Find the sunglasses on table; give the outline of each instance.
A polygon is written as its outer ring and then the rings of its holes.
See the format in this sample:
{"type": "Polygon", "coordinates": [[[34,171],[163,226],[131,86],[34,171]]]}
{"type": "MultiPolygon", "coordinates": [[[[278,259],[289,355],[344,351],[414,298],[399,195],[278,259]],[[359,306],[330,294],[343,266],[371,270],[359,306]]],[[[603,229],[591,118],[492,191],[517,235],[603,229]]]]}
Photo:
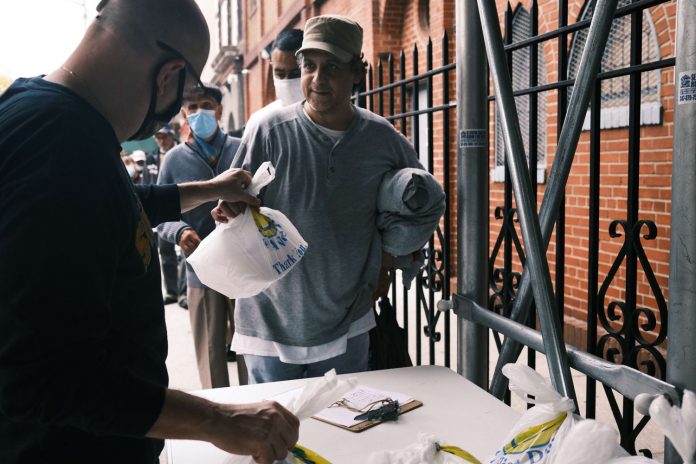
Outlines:
{"type": "Polygon", "coordinates": [[[344,398],[333,403],[330,407],[342,407],[352,411],[360,413],[353,419],[362,421],[366,420],[393,421],[397,420],[401,410],[399,402],[389,398],[376,401],[368,404],[362,408],[358,408],[351,406],[350,402],[344,398]]]}

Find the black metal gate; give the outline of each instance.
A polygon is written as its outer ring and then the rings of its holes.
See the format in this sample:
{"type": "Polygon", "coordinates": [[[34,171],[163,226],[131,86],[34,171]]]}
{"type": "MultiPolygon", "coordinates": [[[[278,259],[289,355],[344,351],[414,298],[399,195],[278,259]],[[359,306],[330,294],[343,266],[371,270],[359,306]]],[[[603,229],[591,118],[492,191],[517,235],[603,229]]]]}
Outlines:
{"type": "MultiPolygon", "coordinates": [[[[589,183],[587,252],[587,317],[584,321],[587,351],[615,363],[626,365],[665,380],[666,301],[643,244],[656,239],[661,232],[653,221],[640,217],[641,106],[652,89],[644,83],[661,70],[674,67],[674,57],[656,58],[648,53],[643,38],[647,20],[644,12],[667,0],[642,0],[634,2],[620,1],[611,31],[628,51],[629,62],[619,66],[606,55],[595,85],[589,116],[589,183]],[[627,113],[626,189],[620,203],[625,202],[625,216],[612,218],[607,229],[600,229],[601,204],[603,108],[615,105],[614,99],[624,99],[627,113]],[[600,256],[606,243],[600,243],[600,233],[606,233],[619,244],[608,270],[600,271],[600,256]],[[637,285],[646,280],[654,299],[654,305],[639,304],[637,285]],[[619,288],[621,297],[608,290],[619,288]]],[[[441,40],[441,64],[434,68],[432,41],[427,44],[425,71],[419,71],[419,49],[412,48],[410,74],[404,51],[396,58],[390,53],[380,54],[379,62],[368,70],[367,86],[358,95],[359,104],[391,121],[414,145],[424,163],[442,182],[447,195],[447,209],[441,225],[429,243],[426,264],[415,282],[415,292],[392,285],[391,298],[403,310],[403,324],[415,340],[415,362],[451,366],[450,314],[437,312],[436,304],[439,299],[449,299],[451,293],[452,263],[456,256],[452,252],[452,215],[451,162],[456,153],[451,124],[456,103],[450,102],[455,66],[451,61],[447,34],[441,40]],[[440,93],[434,94],[434,79],[441,79],[440,93]],[[423,339],[428,344],[427,358],[424,362],[423,339]],[[443,358],[435,356],[442,344],[443,358]],[[437,170],[435,160],[443,160],[437,170]],[[441,148],[435,151],[435,139],[441,148]]],[[[524,35],[513,22],[516,14],[508,3],[505,18],[505,48],[519,111],[521,103],[526,113],[526,148],[530,174],[536,187],[541,152],[546,155],[541,124],[555,118],[557,141],[562,129],[576,71],[574,53],[586,38],[594,3],[589,0],[577,22],[568,25],[568,0],[559,0],[557,30],[538,34],[539,5],[534,0],[524,19],[524,35]],[[543,44],[554,44],[558,54],[558,72],[556,82],[546,83],[541,61],[543,44]],[[555,95],[556,115],[539,116],[555,95]]],[[[503,204],[492,204],[491,230],[498,233],[491,243],[489,265],[489,309],[508,317],[515,300],[525,258],[518,227],[510,180],[504,167],[503,204]]],[[[650,418],[642,418],[635,426],[632,402],[603,385],[625,449],[635,454],[637,438],[650,418]]],[[[562,321],[565,315],[566,219],[564,198],[556,225],[556,254],[551,267],[555,274],[556,302],[562,321]]],[[[596,415],[596,382],[588,377],[586,389],[587,402],[584,414],[588,419],[596,415]]],[[[506,156],[496,146],[493,133],[490,150],[492,159],[506,156]]],[[[527,363],[535,367],[535,353],[529,349],[527,363]]],[[[493,334],[499,349],[502,341],[498,334],[493,334]]],[[[536,317],[530,317],[530,325],[534,327],[536,317]]]]}
{"type": "Polygon", "coordinates": [[[358,104],[386,118],[405,136],[411,140],[423,164],[442,181],[443,187],[447,193],[445,215],[425,250],[425,264],[412,286],[412,291],[398,284],[397,275],[393,277],[390,297],[395,307],[402,307],[402,324],[415,342],[414,364],[432,364],[451,365],[451,317],[449,313],[439,313],[436,308],[437,301],[450,298],[451,292],[450,285],[452,255],[450,250],[451,236],[451,209],[450,168],[451,154],[450,125],[452,121],[451,113],[456,104],[450,102],[450,72],[454,71],[455,65],[450,63],[448,38],[446,33],[441,40],[442,66],[433,68],[433,45],[430,39],[426,47],[425,57],[426,69],[421,73],[419,69],[419,49],[415,45],[411,54],[411,77],[407,77],[408,71],[406,54],[402,51],[397,60],[392,53],[381,53],[376,66],[368,66],[366,85],[358,95],[358,104]],[[434,79],[441,79],[441,92],[435,96],[434,79]],[[435,139],[442,143],[442,149],[436,152],[434,148],[435,139]],[[436,160],[442,160],[442,169],[435,170],[436,160]],[[433,124],[437,114],[439,118],[438,125],[433,124]],[[438,127],[442,130],[435,135],[434,128],[438,127]],[[440,104],[433,105],[436,98],[440,104]],[[427,343],[427,352],[422,346],[427,343]],[[394,76],[398,70],[398,81],[394,76]]]}

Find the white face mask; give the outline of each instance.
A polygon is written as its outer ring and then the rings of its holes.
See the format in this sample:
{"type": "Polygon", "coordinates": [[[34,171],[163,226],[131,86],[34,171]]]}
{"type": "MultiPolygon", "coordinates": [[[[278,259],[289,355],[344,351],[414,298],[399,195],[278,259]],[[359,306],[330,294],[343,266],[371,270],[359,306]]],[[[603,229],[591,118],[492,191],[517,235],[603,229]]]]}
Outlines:
{"type": "Polygon", "coordinates": [[[279,79],[275,78],[273,79],[276,95],[282,102],[284,107],[303,100],[304,96],[301,87],[300,78],[290,79],[279,79]]]}

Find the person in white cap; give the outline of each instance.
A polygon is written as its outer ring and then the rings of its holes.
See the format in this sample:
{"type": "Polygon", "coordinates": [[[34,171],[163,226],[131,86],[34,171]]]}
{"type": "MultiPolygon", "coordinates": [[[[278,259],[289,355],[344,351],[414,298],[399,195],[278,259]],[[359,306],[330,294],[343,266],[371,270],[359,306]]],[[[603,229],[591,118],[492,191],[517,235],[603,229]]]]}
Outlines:
{"type": "Polygon", "coordinates": [[[143,182],[146,159],[146,155],[144,151],[140,150],[136,150],[131,153],[130,157],[134,164],[135,173],[132,177],[133,182],[136,184],[147,184],[143,182]]]}
{"type": "MultiPolygon", "coordinates": [[[[382,252],[381,236],[376,224],[378,189],[385,172],[408,167],[423,169],[411,144],[386,119],[351,104],[352,92],[365,76],[365,64],[362,59],[362,28],[354,21],[344,16],[326,15],[309,19],[305,25],[302,47],[298,51],[304,100],[266,115],[244,138],[232,166],[255,171],[263,161],[271,161],[276,168],[276,180],[267,187],[261,197],[265,206],[282,211],[298,229],[310,245],[305,257],[288,275],[257,296],[238,300],[232,348],[244,355],[251,383],[320,376],[333,367],[340,373],[363,371],[368,369],[369,331],[375,324],[372,308],[373,300],[387,292],[389,282],[390,256],[382,252]]],[[[223,203],[212,212],[215,217],[233,217],[245,208],[240,204],[223,203]]]]}

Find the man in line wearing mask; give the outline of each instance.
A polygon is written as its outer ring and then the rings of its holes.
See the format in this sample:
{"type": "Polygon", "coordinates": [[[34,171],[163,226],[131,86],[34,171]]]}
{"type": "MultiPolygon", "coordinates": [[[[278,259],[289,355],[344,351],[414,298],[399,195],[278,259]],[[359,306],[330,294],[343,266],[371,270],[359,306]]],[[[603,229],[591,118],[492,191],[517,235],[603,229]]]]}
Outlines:
{"type": "Polygon", "coordinates": [[[277,99],[254,113],[249,118],[244,129],[244,134],[248,133],[264,116],[276,110],[300,101],[304,99],[300,82],[300,70],[295,54],[301,46],[303,37],[303,30],[291,29],[282,32],[277,36],[271,48],[271,64],[273,68],[273,82],[277,99]]]}
{"type": "MultiPolygon", "coordinates": [[[[186,266],[184,256],[177,256],[174,243],[159,238],[158,245],[165,291],[164,300],[165,305],[177,302],[183,309],[188,309],[186,294],[186,266]]],[[[167,153],[171,149],[177,144],[171,124],[165,124],[154,136],[158,148],[147,155],[146,164],[149,183],[156,184],[161,167],[167,153]]]]}
{"type": "MultiPolygon", "coordinates": [[[[229,169],[240,143],[239,139],[226,135],[217,125],[222,113],[222,93],[217,87],[207,85],[202,88],[184,95],[182,114],[191,129],[189,141],[179,145],[170,150],[160,172],[158,184],[168,184],[211,179],[229,169]]],[[[192,267],[187,264],[187,293],[190,318],[200,379],[203,388],[226,387],[230,385],[227,363],[227,321],[234,321],[234,301],[201,283],[192,267]]],[[[162,223],[157,229],[161,239],[178,244],[186,256],[194,252],[201,240],[215,229],[215,223],[209,211],[216,206],[215,202],[202,205],[183,214],[180,221],[162,223]]],[[[236,360],[241,384],[246,383],[246,370],[241,356],[236,360]]]]}
{"type": "Polygon", "coordinates": [[[204,440],[232,453],[251,455],[259,462],[270,463],[285,456],[297,439],[299,421],[276,402],[237,405],[216,403],[169,388],[166,366],[167,340],[158,260],[151,225],[177,220],[183,212],[220,199],[259,204],[243,190],[251,179],[247,171],[231,170],[210,180],[163,186],[133,186],[119,156],[121,141],[147,138],[180,110],[182,91],[196,84],[209,52],[209,32],[203,15],[194,0],[102,0],[97,8],[99,13],[75,50],[59,68],[45,76],[18,79],[0,97],[0,299],[0,462],[4,464],[32,463],[81,464],[97,462],[107,463],[152,464],[158,462],[165,438],[204,440]]]}

